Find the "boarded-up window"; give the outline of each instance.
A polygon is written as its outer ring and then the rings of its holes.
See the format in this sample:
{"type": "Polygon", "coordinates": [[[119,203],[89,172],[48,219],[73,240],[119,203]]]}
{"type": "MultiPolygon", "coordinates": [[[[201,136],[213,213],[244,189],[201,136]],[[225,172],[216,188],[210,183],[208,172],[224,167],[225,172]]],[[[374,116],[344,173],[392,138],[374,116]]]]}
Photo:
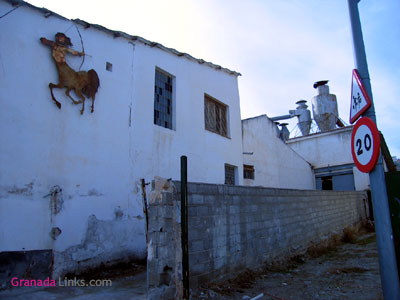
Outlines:
{"type": "Polygon", "coordinates": [[[226,164],[225,165],[225,184],[234,185],[235,185],[235,166],[230,165],[226,164]]]}
{"type": "Polygon", "coordinates": [[[172,113],[173,115],[172,106],[172,98],[173,94],[172,83],[173,78],[165,73],[158,70],[156,70],[155,77],[155,82],[154,105],[154,124],[167,128],[172,129],[172,113]]]}
{"type": "Polygon", "coordinates": [[[248,165],[244,165],[243,172],[244,170],[244,178],[247,179],[254,179],[254,166],[248,165]]]}
{"type": "Polygon", "coordinates": [[[205,98],[205,128],[210,131],[217,133],[223,136],[228,136],[227,123],[227,106],[217,101],[206,95],[205,94],[204,100],[205,98]]]}

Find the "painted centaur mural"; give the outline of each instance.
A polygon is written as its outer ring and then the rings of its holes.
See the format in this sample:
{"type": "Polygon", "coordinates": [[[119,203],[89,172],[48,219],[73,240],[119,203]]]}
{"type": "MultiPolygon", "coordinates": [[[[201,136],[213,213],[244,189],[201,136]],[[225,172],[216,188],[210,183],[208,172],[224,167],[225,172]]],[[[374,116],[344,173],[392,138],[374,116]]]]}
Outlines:
{"type": "Polygon", "coordinates": [[[61,109],[61,103],[54,98],[53,88],[66,88],[65,94],[71,99],[74,104],[78,104],[82,103],[82,107],[79,113],[83,114],[84,108],[85,96],[92,99],[91,113],[94,111],[94,105],[95,95],[100,84],[99,78],[95,70],[92,69],[88,71],[79,71],[77,72],[68,65],[65,58],[67,53],[77,56],[85,55],[85,53],[76,51],[69,48],[72,44],[69,37],[60,32],[55,35],[55,42],[42,37],[40,40],[44,45],[51,47],[52,51],[52,56],[55,62],[59,76],[59,84],[49,83],[50,92],[53,100],[59,109],[61,109]],[[74,90],[76,94],[81,100],[75,101],[70,94],[70,90],[74,90]]]}

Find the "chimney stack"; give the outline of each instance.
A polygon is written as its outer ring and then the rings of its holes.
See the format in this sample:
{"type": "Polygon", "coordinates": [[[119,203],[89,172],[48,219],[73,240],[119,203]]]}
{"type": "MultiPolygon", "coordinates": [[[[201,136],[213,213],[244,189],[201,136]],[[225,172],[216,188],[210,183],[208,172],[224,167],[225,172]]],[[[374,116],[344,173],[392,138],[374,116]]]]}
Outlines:
{"type": "Polygon", "coordinates": [[[314,86],[318,91],[318,95],[312,98],[312,103],[313,117],[322,132],[330,130],[335,129],[338,118],[338,108],[337,104],[336,95],[329,93],[329,87],[327,84],[328,80],[315,82],[314,86]]]}

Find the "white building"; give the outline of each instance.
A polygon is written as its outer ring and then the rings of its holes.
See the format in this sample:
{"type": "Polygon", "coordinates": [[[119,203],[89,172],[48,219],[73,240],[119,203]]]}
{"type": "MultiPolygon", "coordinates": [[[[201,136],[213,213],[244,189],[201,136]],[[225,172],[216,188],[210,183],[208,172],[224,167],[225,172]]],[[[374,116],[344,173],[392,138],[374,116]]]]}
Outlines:
{"type": "Polygon", "coordinates": [[[330,93],[325,81],[317,82],[318,95],[312,99],[314,120],[318,120],[319,132],[310,134],[311,115],[304,100],[298,101],[296,110],[289,110],[289,114],[276,117],[270,119],[265,115],[248,119],[242,121],[245,174],[244,184],[281,188],[310,189],[339,190],[369,190],[369,174],[361,173],[354,164],[351,152],[351,138],[353,126],[343,127],[344,123],[338,119],[336,96],[330,93]],[[288,139],[289,133],[284,125],[280,131],[274,121],[287,119],[298,116],[298,124],[303,135],[295,138],[288,139]],[[342,127],[336,129],[337,124],[342,127]],[[288,138],[283,138],[286,134],[288,138]]]}
{"type": "MultiPolygon", "coordinates": [[[[180,180],[180,155],[188,156],[188,181],[195,182],[243,184],[243,157],[241,123],[237,78],[240,74],[136,36],[132,36],[80,21],[71,21],[51,12],[22,2],[15,6],[13,1],[1,0],[0,15],[7,14],[0,21],[0,100],[2,108],[0,112],[0,253],[51,253],[54,257],[54,276],[121,259],[144,258],[146,254],[145,225],[141,179],[149,182],[156,176],[180,180]],[[90,113],[89,98],[83,115],[79,113],[81,106],[73,104],[65,94],[65,89],[55,89],[55,96],[62,105],[60,110],[52,100],[48,84],[58,82],[58,74],[49,48],[40,42],[41,36],[53,41],[56,32],[62,32],[70,38],[75,50],[81,51],[81,35],[86,55],[82,70],[94,69],[101,80],[94,105],[94,112],[90,113]]],[[[75,70],[79,69],[82,58],[67,55],[67,63],[75,70]]]]}
{"type": "Polygon", "coordinates": [[[316,189],[347,190],[365,190],[369,189],[369,175],[358,170],[353,161],[351,150],[351,138],[353,126],[348,126],[331,130],[298,137],[290,139],[286,142],[290,147],[312,165],[315,177],[316,189]]]}
{"type": "Polygon", "coordinates": [[[307,161],[286,144],[283,140],[279,138],[279,131],[274,122],[269,119],[265,114],[257,117],[242,120],[244,163],[244,184],[250,186],[259,186],[279,188],[302,189],[314,189],[314,178],[311,166],[307,161]]]}

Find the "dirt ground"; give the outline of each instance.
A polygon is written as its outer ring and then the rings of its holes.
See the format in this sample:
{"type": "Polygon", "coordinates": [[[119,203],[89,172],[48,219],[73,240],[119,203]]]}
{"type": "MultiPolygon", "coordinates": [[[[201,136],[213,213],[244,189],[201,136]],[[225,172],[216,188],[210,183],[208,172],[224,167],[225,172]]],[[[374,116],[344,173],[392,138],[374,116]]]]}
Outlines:
{"type": "Polygon", "coordinates": [[[296,299],[302,300],[313,299],[328,299],[374,300],[383,299],[380,278],[375,233],[364,233],[357,236],[345,236],[345,243],[341,242],[323,249],[310,249],[306,255],[295,257],[285,265],[270,266],[257,273],[247,270],[235,279],[212,285],[196,292],[192,295],[192,299],[212,299],[225,300],[256,299],[260,300],[275,299],[281,300],[296,299]]]}
{"type": "MultiPolygon", "coordinates": [[[[364,233],[357,236],[350,233],[345,236],[344,243],[338,239],[323,246],[310,247],[306,255],[294,257],[286,263],[277,263],[264,268],[256,273],[247,269],[235,279],[211,285],[206,288],[192,291],[191,300],[211,299],[220,300],[239,300],[243,299],[264,300],[282,300],[297,299],[302,300],[321,299],[328,300],[332,299],[371,300],[383,299],[380,280],[377,249],[374,233],[364,233]]],[[[81,300],[102,299],[122,299],[145,300],[147,292],[145,266],[134,268],[133,274],[127,273],[123,269],[103,271],[95,273],[83,274],[81,278],[112,278],[112,287],[20,287],[0,292],[0,299],[20,300],[31,299],[77,299],[81,300]]]]}
{"type": "MultiPolygon", "coordinates": [[[[0,291],[0,300],[56,300],[60,299],[67,300],[107,300],[111,299],[126,300],[147,300],[146,275],[146,269],[145,265],[141,265],[131,264],[127,265],[121,264],[111,268],[89,271],[77,277],[79,280],[84,279],[86,283],[93,279],[108,279],[112,281],[112,286],[59,286],[57,281],[57,287],[16,287],[4,291],[0,291]]],[[[73,279],[75,275],[69,274],[69,279],[73,279]]]]}

